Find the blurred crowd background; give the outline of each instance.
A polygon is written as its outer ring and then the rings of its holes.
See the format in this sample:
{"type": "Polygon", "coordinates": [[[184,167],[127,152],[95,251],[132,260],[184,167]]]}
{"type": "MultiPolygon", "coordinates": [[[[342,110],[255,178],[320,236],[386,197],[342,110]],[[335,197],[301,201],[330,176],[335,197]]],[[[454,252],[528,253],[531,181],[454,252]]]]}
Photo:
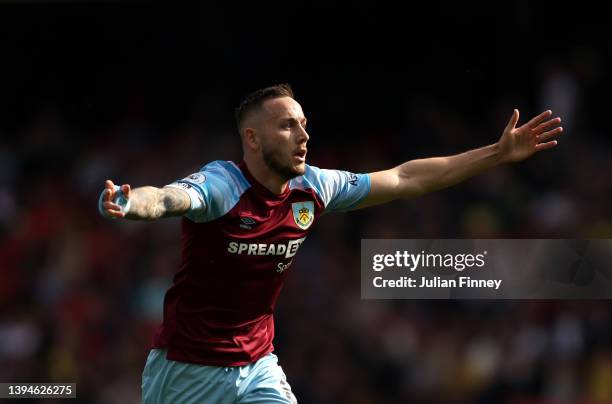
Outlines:
{"type": "Polygon", "coordinates": [[[0,333],[0,382],[77,382],[78,403],[139,403],[141,374],[153,332],[161,321],[163,297],[179,261],[180,219],[146,222],[109,221],[101,218],[95,205],[106,178],[133,185],[165,185],[216,159],[240,161],[241,152],[232,109],[252,90],[285,81],[292,84],[309,120],[309,164],[364,173],[387,168],[413,158],[452,154],[496,141],[516,106],[523,120],[549,108],[562,117],[564,130],[559,146],[519,164],[499,167],[453,188],[418,199],[351,213],[326,216],[301,248],[278,304],[276,352],[300,403],[612,403],[612,302],[601,301],[369,301],[360,299],[359,250],[360,238],[611,238],[612,165],[609,130],[612,32],[603,12],[583,6],[521,1],[486,6],[470,1],[453,4],[403,5],[310,3],[227,4],[172,7],[117,2],[33,3],[8,2],[0,5],[0,333]]]}

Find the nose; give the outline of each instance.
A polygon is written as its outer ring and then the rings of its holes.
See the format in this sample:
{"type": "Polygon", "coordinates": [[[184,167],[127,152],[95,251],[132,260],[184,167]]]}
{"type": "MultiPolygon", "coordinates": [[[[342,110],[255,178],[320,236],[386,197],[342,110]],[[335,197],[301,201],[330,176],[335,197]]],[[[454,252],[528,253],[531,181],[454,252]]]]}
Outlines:
{"type": "Polygon", "coordinates": [[[306,129],[301,126],[299,126],[298,138],[298,142],[299,144],[303,143],[305,144],[309,140],[309,136],[306,130],[306,129]]]}

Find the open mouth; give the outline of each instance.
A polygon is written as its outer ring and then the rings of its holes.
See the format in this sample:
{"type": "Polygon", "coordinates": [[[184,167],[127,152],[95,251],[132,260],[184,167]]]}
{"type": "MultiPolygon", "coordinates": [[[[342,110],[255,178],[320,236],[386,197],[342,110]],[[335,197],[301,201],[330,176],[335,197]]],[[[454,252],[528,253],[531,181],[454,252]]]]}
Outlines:
{"type": "Polygon", "coordinates": [[[305,155],[306,157],[307,151],[305,150],[299,150],[295,152],[294,152],[293,156],[299,160],[302,161],[306,160],[305,159],[305,155]]]}

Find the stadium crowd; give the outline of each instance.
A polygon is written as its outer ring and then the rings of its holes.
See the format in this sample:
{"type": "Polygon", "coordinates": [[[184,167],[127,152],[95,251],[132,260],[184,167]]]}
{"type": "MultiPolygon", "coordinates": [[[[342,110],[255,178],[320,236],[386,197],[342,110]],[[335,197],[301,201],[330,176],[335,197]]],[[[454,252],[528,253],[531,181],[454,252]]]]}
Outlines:
{"type": "MultiPolygon", "coordinates": [[[[359,252],[361,238],[612,238],[612,220],[609,213],[612,190],[610,139],[604,130],[601,79],[610,61],[583,47],[568,51],[574,57],[559,64],[553,59],[536,64],[530,72],[538,79],[512,91],[512,83],[474,106],[478,115],[465,106],[442,99],[424,89],[395,91],[389,101],[396,113],[376,118],[386,100],[358,98],[359,92],[344,91],[292,82],[311,124],[308,163],[316,166],[365,172],[387,168],[413,158],[456,153],[497,140],[514,106],[520,109],[523,118],[550,107],[564,119],[564,133],[557,148],[517,165],[504,165],[452,188],[417,199],[349,213],[324,216],[300,249],[277,306],[275,349],[299,402],[307,404],[442,403],[612,403],[612,303],[607,300],[487,301],[477,300],[361,300],[359,252]],[[353,122],[348,131],[333,116],[364,116],[373,108],[367,123],[353,122]]],[[[0,134],[0,382],[76,382],[78,402],[107,404],[139,402],[141,374],[151,338],[162,317],[162,299],[179,261],[180,218],[148,222],[110,221],[99,216],[96,204],[106,178],[125,184],[162,186],[193,172],[210,160],[241,160],[239,141],[228,113],[243,94],[235,88],[225,96],[201,93],[189,99],[191,112],[173,121],[146,101],[154,90],[134,87],[122,93],[122,113],[94,113],[62,96],[61,84],[47,87],[29,112],[1,123],[0,134]],[[209,119],[227,117],[224,125],[209,124],[209,119]]],[[[138,55],[154,64],[165,66],[163,61],[138,55]]],[[[103,83],[95,90],[104,93],[103,83]]]]}

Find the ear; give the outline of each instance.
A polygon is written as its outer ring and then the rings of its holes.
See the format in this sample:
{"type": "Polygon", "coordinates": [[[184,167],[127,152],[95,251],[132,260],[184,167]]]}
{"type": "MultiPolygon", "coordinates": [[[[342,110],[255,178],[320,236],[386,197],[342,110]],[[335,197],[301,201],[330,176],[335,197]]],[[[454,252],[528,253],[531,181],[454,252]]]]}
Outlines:
{"type": "Polygon", "coordinates": [[[252,150],[256,150],[259,149],[260,145],[260,140],[258,135],[256,129],[250,127],[246,127],[243,132],[244,142],[246,146],[247,147],[252,150]]]}

